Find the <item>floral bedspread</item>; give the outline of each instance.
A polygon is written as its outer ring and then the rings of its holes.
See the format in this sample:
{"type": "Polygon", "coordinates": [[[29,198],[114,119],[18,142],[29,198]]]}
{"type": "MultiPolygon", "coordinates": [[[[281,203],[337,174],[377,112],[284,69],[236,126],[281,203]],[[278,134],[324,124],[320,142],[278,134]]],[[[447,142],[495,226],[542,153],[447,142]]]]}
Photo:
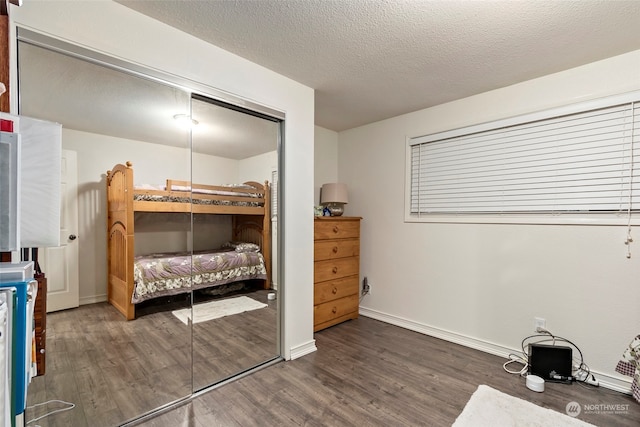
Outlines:
{"type": "Polygon", "coordinates": [[[134,263],[134,291],[132,297],[132,303],[138,303],[155,297],[178,294],[197,289],[239,281],[253,279],[267,279],[266,270],[263,255],[259,252],[242,252],[221,250],[203,253],[188,253],[172,254],[162,253],[136,257],[134,263]]]}
{"type": "Polygon", "coordinates": [[[640,403],[640,334],[633,339],[628,348],[624,351],[623,356],[616,367],[616,372],[633,377],[632,385],[631,389],[633,397],[640,403]]]}
{"type": "MultiPolygon", "coordinates": [[[[235,189],[254,189],[256,188],[243,184],[230,184],[225,186],[229,191],[219,190],[213,190],[194,188],[174,185],[170,190],[177,192],[184,192],[184,194],[174,194],[170,196],[163,196],[151,193],[138,193],[134,194],[134,201],[174,202],[200,204],[213,205],[238,206],[258,207],[262,204],[257,201],[242,201],[214,200],[205,198],[191,197],[191,191],[195,194],[232,196],[240,196],[246,198],[259,198],[263,196],[258,193],[252,193],[232,191],[235,189]]],[[[135,185],[136,190],[166,190],[166,186],[154,186],[147,184],[135,185]]]]}
{"type": "Polygon", "coordinates": [[[147,194],[134,194],[134,200],[139,201],[165,202],[184,203],[188,203],[208,205],[240,206],[255,207],[259,207],[263,205],[259,202],[245,201],[240,201],[218,200],[196,198],[177,196],[162,196],[147,194]]]}

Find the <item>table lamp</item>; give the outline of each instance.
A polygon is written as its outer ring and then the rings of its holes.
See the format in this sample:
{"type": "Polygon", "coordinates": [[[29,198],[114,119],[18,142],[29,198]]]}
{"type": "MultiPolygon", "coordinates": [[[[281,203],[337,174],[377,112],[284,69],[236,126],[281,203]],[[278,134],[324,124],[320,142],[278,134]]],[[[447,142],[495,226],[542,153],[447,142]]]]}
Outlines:
{"type": "Polygon", "coordinates": [[[322,186],[321,191],[321,204],[326,206],[329,210],[332,216],[341,216],[344,211],[344,204],[348,204],[348,196],[346,183],[327,183],[322,186]]]}

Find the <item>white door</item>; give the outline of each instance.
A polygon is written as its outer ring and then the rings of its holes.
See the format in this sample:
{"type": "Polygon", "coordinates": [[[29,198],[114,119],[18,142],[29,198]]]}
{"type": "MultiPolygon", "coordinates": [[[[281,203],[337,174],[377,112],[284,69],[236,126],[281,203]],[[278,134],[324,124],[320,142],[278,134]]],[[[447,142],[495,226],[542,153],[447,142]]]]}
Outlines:
{"type": "Polygon", "coordinates": [[[47,278],[47,312],[79,307],[79,275],[78,222],[77,177],[77,155],[76,151],[62,150],[61,185],[61,205],[60,246],[44,249],[40,258],[40,265],[47,278]]]}

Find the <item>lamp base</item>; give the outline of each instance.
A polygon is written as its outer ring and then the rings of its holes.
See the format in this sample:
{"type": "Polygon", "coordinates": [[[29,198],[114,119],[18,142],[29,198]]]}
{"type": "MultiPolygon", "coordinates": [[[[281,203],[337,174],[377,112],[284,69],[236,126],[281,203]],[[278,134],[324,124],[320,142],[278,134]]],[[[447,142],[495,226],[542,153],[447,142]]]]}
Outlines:
{"type": "Polygon", "coordinates": [[[344,204],[338,203],[329,203],[327,206],[331,214],[331,216],[342,216],[344,212],[344,204]]]}

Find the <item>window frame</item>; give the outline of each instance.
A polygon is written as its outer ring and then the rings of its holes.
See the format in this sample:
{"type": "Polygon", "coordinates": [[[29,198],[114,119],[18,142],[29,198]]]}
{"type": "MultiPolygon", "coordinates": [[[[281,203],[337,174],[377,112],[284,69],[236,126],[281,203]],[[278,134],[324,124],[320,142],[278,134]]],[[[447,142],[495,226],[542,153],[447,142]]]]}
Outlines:
{"type": "MultiPolygon", "coordinates": [[[[453,138],[472,133],[484,132],[525,123],[544,120],[612,106],[632,102],[640,103],[640,90],[631,92],[594,99],[501,119],[434,133],[406,137],[405,152],[405,194],[404,221],[410,223],[520,224],[593,225],[623,225],[627,226],[640,224],[640,213],[633,212],[571,213],[530,212],[518,213],[493,212],[489,213],[433,213],[411,214],[412,167],[412,146],[433,141],[453,138]]],[[[634,143],[640,143],[640,129],[636,129],[634,143]]]]}

